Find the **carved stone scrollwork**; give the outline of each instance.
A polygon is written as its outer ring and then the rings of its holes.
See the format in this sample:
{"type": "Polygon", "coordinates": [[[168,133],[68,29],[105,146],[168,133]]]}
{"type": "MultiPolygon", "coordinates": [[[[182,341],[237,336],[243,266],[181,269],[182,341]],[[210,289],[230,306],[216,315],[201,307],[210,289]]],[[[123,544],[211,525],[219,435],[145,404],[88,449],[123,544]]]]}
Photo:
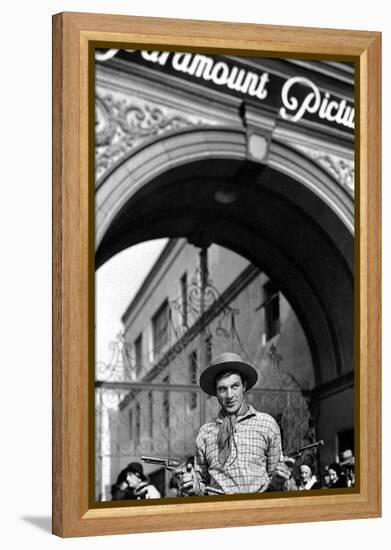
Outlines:
{"type": "Polygon", "coordinates": [[[96,102],[95,136],[96,146],[96,177],[98,178],[125,154],[145,140],[172,130],[189,127],[200,122],[195,119],[171,112],[164,108],[143,103],[128,101],[122,98],[115,98],[110,93],[104,96],[97,95],[96,102]]]}
{"type": "Polygon", "coordinates": [[[308,157],[312,159],[337,180],[344,188],[348,190],[351,195],[354,195],[354,162],[342,157],[316,149],[296,145],[296,148],[308,157]]]}

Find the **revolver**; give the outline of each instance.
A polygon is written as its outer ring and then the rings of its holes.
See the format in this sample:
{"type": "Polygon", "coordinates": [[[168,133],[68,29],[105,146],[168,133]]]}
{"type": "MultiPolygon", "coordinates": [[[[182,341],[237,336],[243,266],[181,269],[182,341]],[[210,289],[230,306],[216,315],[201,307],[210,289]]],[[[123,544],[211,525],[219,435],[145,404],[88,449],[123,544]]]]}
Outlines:
{"type": "MultiPolygon", "coordinates": [[[[168,458],[162,458],[145,456],[141,456],[141,460],[146,463],[164,466],[167,470],[171,471],[173,476],[178,476],[186,472],[186,464],[176,459],[168,458]]],[[[221,489],[205,486],[205,494],[219,495],[226,494],[221,489]]]]}
{"type": "Polygon", "coordinates": [[[320,440],[316,442],[308,445],[307,445],[297,448],[296,450],[290,453],[288,453],[288,457],[290,458],[294,458],[295,459],[301,457],[304,452],[305,451],[309,449],[324,445],[324,440],[320,440]]]}
{"type": "Polygon", "coordinates": [[[168,458],[162,458],[145,456],[141,456],[141,460],[146,463],[164,466],[168,470],[172,472],[177,474],[185,472],[186,466],[184,463],[176,459],[168,458]]]}

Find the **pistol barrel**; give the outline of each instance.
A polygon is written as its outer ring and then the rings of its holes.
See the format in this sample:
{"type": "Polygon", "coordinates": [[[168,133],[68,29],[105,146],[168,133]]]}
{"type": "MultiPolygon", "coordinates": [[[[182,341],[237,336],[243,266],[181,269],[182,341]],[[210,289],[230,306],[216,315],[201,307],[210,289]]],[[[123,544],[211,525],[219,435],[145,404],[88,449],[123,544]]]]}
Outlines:
{"type": "Polygon", "coordinates": [[[301,448],[304,450],[316,447],[320,445],[324,445],[324,440],[320,440],[320,441],[313,443],[303,447],[301,448]]]}
{"type": "Polygon", "coordinates": [[[141,460],[144,462],[152,464],[165,465],[169,462],[168,461],[167,459],[157,457],[141,456],[141,460]]]}
{"type": "Polygon", "coordinates": [[[320,446],[324,446],[324,440],[320,440],[318,441],[301,447],[296,449],[294,452],[289,455],[293,458],[297,458],[301,456],[302,455],[304,451],[320,446]]]}
{"type": "Polygon", "coordinates": [[[141,456],[141,460],[146,463],[165,466],[167,468],[176,468],[180,466],[181,464],[179,460],[175,459],[168,458],[164,458],[145,456],[141,456]]]}

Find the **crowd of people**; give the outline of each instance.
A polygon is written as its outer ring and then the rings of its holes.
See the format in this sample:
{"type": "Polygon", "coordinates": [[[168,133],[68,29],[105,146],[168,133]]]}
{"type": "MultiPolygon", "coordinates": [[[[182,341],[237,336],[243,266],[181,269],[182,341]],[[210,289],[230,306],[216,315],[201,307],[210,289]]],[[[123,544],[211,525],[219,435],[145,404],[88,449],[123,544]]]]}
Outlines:
{"type": "MultiPolygon", "coordinates": [[[[196,453],[193,460],[188,460],[185,466],[171,478],[168,496],[196,496],[213,494],[255,493],[275,491],[311,490],[323,488],[345,488],[354,486],[354,456],[349,448],[342,453],[339,462],[330,463],[318,480],[310,463],[306,463],[304,457],[301,463],[283,456],[280,429],[275,419],[266,413],[255,410],[247,401],[247,391],[256,384],[258,376],[257,370],[234,353],[226,352],[214,359],[202,373],[199,381],[202,391],[208,395],[216,397],[220,407],[219,415],[201,426],[196,441],[196,453]]],[[[142,464],[132,461],[119,475],[117,481],[112,487],[112,500],[147,499],[159,498],[161,494],[154,485],[150,484],[144,474],[142,464]]]]}
{"type": "MultiPolygon", "coordinates": [[[[354,487],[354,457],[351,450],[347,449],[342,453],[340,462],[334,462],[325,467],[323,475],[320,480],[314,473],[311,466],[307,464],[302,464],[294,469],[298,472],[295,475],[293,467],[291,476],[286,482],[285,490],[292,491],[298,491],[334,488],[343,488],[354,487]]],[[[132,462],[125,467],[119,474],[116,483],[112,485],[111,490],[112,500],[150,499],[159,498],[162,496],[158,489],[154,485],[150,483],[144,473],[142,464],[137,462],[132,462]]],[[[186,492],[181,491],[179,484],[180,480],[178,476],[172,475],[169,482],[167,497],[174,497],[187,496],[186,492]]],[[[190,457],[186,462],[190,470],[194,465],[194,457],[190,457]]]]}
{"type": "Polygon", "coordinates": [[[351,449],[347,449],[341,453],[341,459],[339,463],[334,463],[329,465],[325,474],[325,476],[330,486],[335,488],[354,487],[355,483],[355,461],[353,453],[351,449]]]}
{"type": "Polygon", "coordinates": [[[320,479],[315,475],[311,466],[305,463],[301,464],[296,475],[292,467],[292,474],[287,484],[287,490],[305,490],[341,488],[345,488],[354,487],[355,482],[354,467],[354,457],[351,449],[347,449],[341,454],[340,461],[331,463],[325,467],[320,479]]]}

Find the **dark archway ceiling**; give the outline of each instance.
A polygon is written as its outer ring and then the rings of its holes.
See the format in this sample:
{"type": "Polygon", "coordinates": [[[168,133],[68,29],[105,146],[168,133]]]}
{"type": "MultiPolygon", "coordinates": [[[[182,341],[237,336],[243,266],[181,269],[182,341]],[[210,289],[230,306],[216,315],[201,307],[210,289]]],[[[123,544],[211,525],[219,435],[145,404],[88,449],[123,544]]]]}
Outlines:
{"type": "Polygon", "coordinates": [[[292,179],[266,166],[249,162],[210,159],[181,166],[167,172],[152,181],[136,194],[119,213],[106,233],[96,254],[96,268],[116,253],[139,242],[162,237],[185,237],[195,245],[202,246],[213,242],[234,250],[258,265],[276,281],[296,312],[307,335],[313,358],[317,383],[323,382],[352,369],[353,365],[354,243],[352,235],[332,210],[313,193],[292,179]],[[237,200],[229,204],[222,204],[215,200],[216,191],[222,190],[237,193],[237,200]]]}

